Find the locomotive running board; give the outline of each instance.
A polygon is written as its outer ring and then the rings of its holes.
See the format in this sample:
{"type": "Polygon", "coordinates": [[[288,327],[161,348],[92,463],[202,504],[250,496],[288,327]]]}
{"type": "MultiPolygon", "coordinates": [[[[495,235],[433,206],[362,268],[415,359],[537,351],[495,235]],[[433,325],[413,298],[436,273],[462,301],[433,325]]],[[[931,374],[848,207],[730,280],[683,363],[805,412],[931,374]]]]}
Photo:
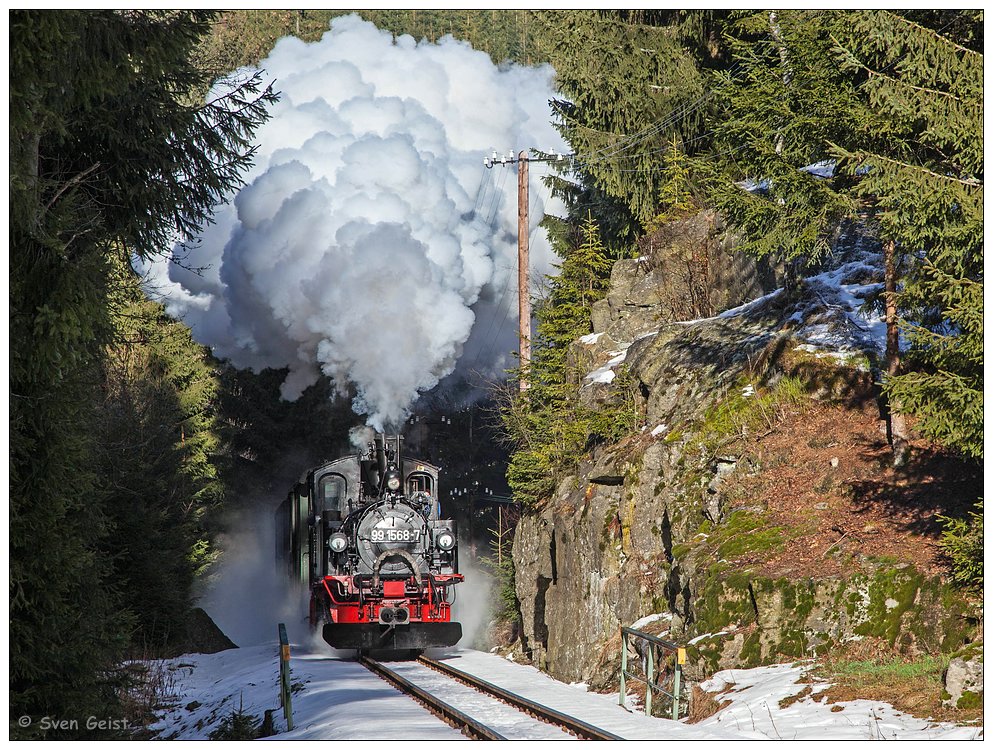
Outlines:
{"type": "Polygon", "coordinates": [[[423,623],[416,622],[400,626],[388,626],[375,623],[365,623],[325,624],[323,630],[323,638],[332,647],[340,649],[380,650],[397,650],[420,649],[454,646],[462,637],[461,624],[457,622],[435,623],[423,623]]]}

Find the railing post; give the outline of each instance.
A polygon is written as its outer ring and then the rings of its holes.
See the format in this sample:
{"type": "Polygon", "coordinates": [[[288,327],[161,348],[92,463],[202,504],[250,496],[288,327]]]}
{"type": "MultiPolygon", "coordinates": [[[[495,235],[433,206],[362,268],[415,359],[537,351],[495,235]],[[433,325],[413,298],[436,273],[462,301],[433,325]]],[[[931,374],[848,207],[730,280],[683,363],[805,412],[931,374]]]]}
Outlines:
{"type": "Polygon", "coordinates": [[[686,648],[677,648],[677,656],[674,670],[673,683],[672,719],[676,722],[679,718],[680,701],[681,687],[681,676],[682,666],[685,662],[686,658],[686,648]]]}
{"type": "Polygon", "coordinates": [[[626,684],[625,675],[627,667],[627,634],[622,626],[621,631],[621,647],[622,651],[621,656],[620,686],[619,705],[625,707],[626,684]]]}
{"type": "Polygon", "coordinates": [[[646,716],[652,716],[652,704],[655,670],[655,644],[646,641],[647,649],[647,658],[646,675],[647,676],[645,710],[646,716]]]}
{"type": "Polygon", "coordinates": [[[292,707],[292,702],[290,684],[290,648],[285,624],[280,623],[278,627],[280,644],[280,698],[288,731],[293,730],[292,707]]]}

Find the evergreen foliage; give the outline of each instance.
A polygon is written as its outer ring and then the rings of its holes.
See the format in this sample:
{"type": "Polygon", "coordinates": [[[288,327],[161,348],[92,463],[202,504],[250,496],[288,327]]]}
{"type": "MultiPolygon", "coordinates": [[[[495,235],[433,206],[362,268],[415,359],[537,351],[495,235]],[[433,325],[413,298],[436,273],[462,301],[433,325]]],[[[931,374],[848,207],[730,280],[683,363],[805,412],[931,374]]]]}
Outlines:
{"type": "Polygon", "coordinates": [[[349,450],[348,438],[340,426],[354,424],[354,416],[347,399],[336,399],[329,379],[323,378],[293,402],[287,402],[280,397],[280,387],[286,376],[286,370],[266,369],[257,373],[224,365],[220,373],[220,389],[217,407],[218,429],[225,449],[218,461],[229,504],[241,509],[249,509],[285,495],[287,488],[300,479],[301,473],[323,461],[342,455],[349,450]]]}
{"type": "Polygon", "coordinates": [[[918,429],[966,456],[983,457],[983,94],[982,11],[965,11],[933,29],[895,12],[850,12],[845,26],[833,37],[835,54],[842,69],[854,76],[865,75],[861,90],[869,109],[896,123],[885,146],[858,143],[837,145],[835,152],[846,172],[858,176],[857,193],[878,202],[877,214],[884,236],[892,238],[908,257],[908,269],[900,301],[911,349],[905,359],[905,371],[885,384],[888,394],[919,418],[918,429]]]}
{"type": "Polygon", "coordinates": [[[231,10],[219,15],[208,37],[198,50],[202,60],[211,67],[220,71],[230,70],[247,65],[256,65],[269,53],[280,38],[293,35],[307,42],[317,41],[328,29],[334,17],[354,13],[397,36],[409,35],[418,41],[436,42],[447,35],[470,43],[475,49],[488,53],[496,64],[511,61],[530,64],[535,62],[535,44],[531,39],[533,22],[531,10],[372,9],[356,10],[271,10],[231,10]]]}
{"type": "Polygon", "coordinates": [[[509,530],[502,530],[502,536],[494,531],[494,538],[490,541],[491,553],[490,557],[481,557],[480,561],[485,569],[492,574],[496,582],[496,602],[493,608],[493,615],[498,621],[513,624],[518,623],[520,619],[520,614],[516,592],[515,571],[512,552],[512,544],[513,538],[509,530]]]}
{"type": "Polygon", "coordinates": [[[748,252],[814,265],[825,257],[831,236],[843,217],[860,216],[877,224],[881,239],[894,242],[905,274],[897,303],[912,348],[903,359],[903,371],[886,380],[885,388],[892,402],[917,415],[921,432],[968,456],[982,456],[982,29],[981,12],[902,14],[888,11],[784,11],[753,14],[736,19],[730,44],[735,64],[716,84],[722,107],[715,123],[712,195],[731,223],[745,235],[748,252]]]}
{"type": "Polygon", "coordinates": [[[710,33],[716,24],[711,13],[658,11],[550,11],[537,14],[541,52],[556,68],[558,88],[563,97],[552,102],[558,128],[576,155],[573,167],[582,184],[592,185],[623,204],[631,232],[649,223],[659,212],[660,195],[666,182],[664,164],[669,142],[675,136],[684,151],[695,152],[706,145],[705,123],[708,110],[707,81],[701,66],[703,54],[709,60],[717,54],[714,50],[703,53],[699,37],[712,38],[710,33]]]}
{"type": "Polygon", "coordinates": [[[562,98],[552,102],[558,128],[576,155],[566,169],[548,178],[551,189],[567,204],[568,216],[546,218],[544,224],[562,261],[557,277],[549,279],[548,294],[536,307],[537,326],[527,392],[507,396],[503,410],[504,426],[516,448],[508,468],[508,481],[518,499],[533,506],[551,495],[558,473],[574,465],[593,443],[620,438],[636,421],[632,385],[623,373],[615,381],[617,401],[596,409],[582,404],[577,396],[589,363],[570,360],[570,344],[590,331],[590,306],[605,295],[613,261],[630,253],[641,230],[690,213],[696,206],[694,164],[687,156],[705,147],[709,136],[704,131],[709,104],[705,68],[720,64],[722,50],[717,37],[723,14],[698,11],[550,11],[535,13],[538,53],[554,65],[562,98]]]}
{"type": "Polygon", "coordinates": [[[839,178],[827,179],[808,170],[814,165],[825,164],[831,158],[830,145],[847,137],[868,138],[883,132],[883,124],[869,117],[857,105],[855,82],[840,71],[830,55],[830,35],[841,18],[826,12],[798,11],[764,11],[737,18],[727,31],[727,41],[734,63],[715,77],[715,93],[719,112],[714,119],[714,153],[705,157],[711,198],[742,236],[742,249],[757,257],[770,256],[815,268],[830,250],[830,238],[842,218],[856,210],[856,204],[846,192],[847,182],[839,178]]]}
{"type": "Polygon", "coordinates": [[[209,739],[217,741],[233,741],[258,739],[261,735],[261,720],[245,711],[243,705],[243,698],[240,698],[239,707],[223,718],[218,726],[208,734],[209,739]]]}
{"type": "MultiPolygon", "coordinates": [[[[206,75],[190,63],[191,48],[209,28],[211,14],[199,11],[12,11],[10,15],[10,501],[10,707],[13,716],[56,717],[114,716],[115,665],[128,646],[134,627],[147,625],[154,591],[145,589],[135,602],[133,585],[120,579],[120,527],[127,512],[115,503],[116,488],[102,470],[117,459],[116,447],[142,442],[141,419],[127,422],[139,432],[103,443],[114,416],[103,412],[106,402],[125,403],[124,393],[106,390],[105,356],[121,320],[111,313],[111,300],[126,256],[154,254],[209,219],[214,202],[234,186],[252,154],[247,142],[274,96],[250,79],[208,104],[194,104],[190,93],[206,87],[206,75]]],[[[206,489],[204,470],[192,452],[172,466],[181,473],[173,481],[197,494],[206,489]]],[[[13,737],[41,736],[37,722],[28,728],[12,727],[13,737]]],[[[80,736],[86,728],[52,731],[47,737],[80,736]]],[[[181,398],[164,387],[141,397],[181,398]]],[[[145,533],[145,550],[131,549],[136,561],[156,544],[145,533]]],[[[128,518],[129,529],[142,528],[141,519],[128,518]]],[[[175,497],[147,499],[151,502],[182,502],[175,497]]],[[[203,394],[188,397],[199,404],[203,394]]]]}
{"type": "Polygon", "coordinates": [[[220,445],[214,411],[219,384],[207,351],[192,340],[189,329],[167,317],[161,305],[147,299],[131,269],[118,266],[113,274],[110,304],[116,334],[103,362],[103,399],[93,425],[99,447],[97,471],[106,487],[106,510],[113,532],[104,544],[107,557],[113,560],[113,579],[137,627],[133,638],[142,645],[141,653],[163,649],[183,634],[194,579],[213,559],[210,512],[219,507],[223,495],[215,461],[220,445]]]}
{"type": "MultiPolygon", "coordinates": [[[[589,214],[582,226],[582,240],[566,252],[557,276],[549,278],[549,294],[536,310],[538,322],[527,390],[506,397],[502,410],[504,425],[516,449],[509,462],[507,480],[517,499],[527,505],[536,505],[548,497],[554,488],[557,473],[574,466],[592,443],[619,438],[634,422],[634,409],[629,401],[598,409],[582,405],[577,396],[588,363],[570,361],[570,346],[577,338],[590,332],[591,305],[605,295],[614,254],[601,242],[598,227],[589,214]]],[[[620,392],[630,390],[622,386],[620,392]]]]}
{"type": "Polygon", "coordinates": [[[983,501],[975,505],[975,511],[970,511],[966,519],[941,517],[946,525],[941,537],[940,544],[943,552],[951,561],[954,579],[963,586],[972,587],[979,591],[983,589],[984,566],[983,501]]]}

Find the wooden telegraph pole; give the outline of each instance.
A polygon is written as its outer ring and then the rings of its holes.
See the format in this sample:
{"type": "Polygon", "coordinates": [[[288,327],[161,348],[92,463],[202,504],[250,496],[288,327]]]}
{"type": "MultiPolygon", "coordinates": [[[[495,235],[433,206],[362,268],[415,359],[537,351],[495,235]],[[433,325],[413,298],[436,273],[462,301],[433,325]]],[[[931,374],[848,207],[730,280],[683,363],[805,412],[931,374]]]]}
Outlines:
{"type": "Polygon", "coordinates": [[[529,163],[527,151],[521,150],[518,155],[518,255],[519,317],[520,386],[521,392],[528,388],[528,372],[531,355],[531,309],[529,291],[529,163]]]}
{"type": "MultiPolygon", "coordinates": [[[[516,162],[518,169],[518,267],[519,315],[520,390],[525,391],[529,386],[528,373],[531,356],[531,308],[529,292],[529,163],[559,161],[565,158],[559,153],[546,158],[531,158],[527,150],[521,150],[517,156],[516,162]]],[[[498,163],[504,166],[515,164],[513,154],[499,158],[494,151],[491,157],[484,158],[484,165],[489,169],[498,163]]]]}

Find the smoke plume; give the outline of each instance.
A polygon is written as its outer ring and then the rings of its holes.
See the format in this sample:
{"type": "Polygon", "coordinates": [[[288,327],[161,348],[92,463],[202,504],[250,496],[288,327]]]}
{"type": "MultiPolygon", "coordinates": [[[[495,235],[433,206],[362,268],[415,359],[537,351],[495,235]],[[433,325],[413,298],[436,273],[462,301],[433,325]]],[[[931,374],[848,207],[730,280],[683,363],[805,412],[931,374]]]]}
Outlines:
{"type": "MultiPolygon", "coordinates": [[[[174,248],[185,264],[159,260],[148,270],[149,286],[164,296],[170,313],[185,320],[198,340],[241,368],[289,367],[282,389],[283,398],[295,399],[324,372],[341,392],[353,395],[353,408],[378,430],[401,421],[415,398],[454,370],[462,353],[476,371],[503,367],[498,354],[514,347],[506,323],[516,320],[516,190],[511,168],[484,169],[483,158],[492,149],[561,148],[561,141],[549,122],[548,100],[553,96],[551,67],[495,66],[487,55],[447,36],[436,45],[393,36],[354,16],[336,18],[321,41],[309,44],[292,37],[281,39],[261,65],[283,93],[268,122],[257,131],[258,157],[245,185],[192,245],[174,248]],[[207,267],[195,274],[182,265],[207,267]]],[[[532,239],[533,268],[544,272],[553,258],[541,231],[532,239]]],[[[541,217],[539,170],[532,169],[533,225],[541,217]]]]}

